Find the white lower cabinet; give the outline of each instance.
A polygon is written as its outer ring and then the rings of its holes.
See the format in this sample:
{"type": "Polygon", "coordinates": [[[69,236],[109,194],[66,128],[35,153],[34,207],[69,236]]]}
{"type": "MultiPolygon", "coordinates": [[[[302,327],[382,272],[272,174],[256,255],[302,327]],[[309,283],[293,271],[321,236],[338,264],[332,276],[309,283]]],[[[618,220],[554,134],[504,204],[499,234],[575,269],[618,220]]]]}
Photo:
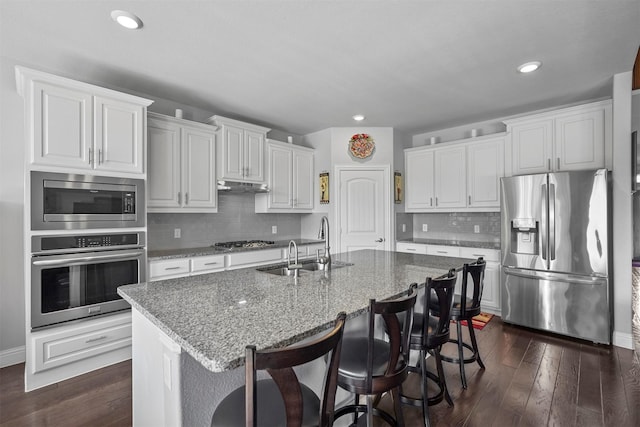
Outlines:
{"type": "Polygon", "coordinates": [[[190,272],[190,262],[189,258],[181,258],[177,259],[159,260],[149,261],[149,280],[152,281],[188,276],[190,272]]]}
{"type": "Polygon", "coordinates": [[[29,391],[74,377],[109,365],[131,359],[131,311],[124,311],[115,314],[103,315],[77,322],[72,322],[58,326],[27,333],[27,349],[26,353],[27,361],[25,373],[25,390],[29,391]]]}
{"type": "MultiPolygon", "coordinates": [[[[481,302],[481,306],[484,311],[496,314],[500,314],[500,250],[440,245],[434,245],[418,243],[404,242],[396,242],[396,252],[414,253],[425,254],[437,256],[443,256],[476,259],[482,256],[486,263],[483,293],[481,302]]],[[[459,289],[460,283],[455,287],[459,289]]],[[[468,290],[468,295],[471,295],[470,290],[468,290]]],[[[461,280],[460,274],[457,280],[461,280]]]]}
{"type": "Polygon", "coordinates": [[[227,255],[227,269],[232,270],[254,266],[262,265],[274,262],[278,262],[282,261],[282,249],[265,249],[262,250],[234,253],[227,255]]]}
{"type": "Polygon", "coordinates": [[[205,274],[213,272],[222,271],[225,269],[225,255],[213,255],[211,256],[204,256],[192,257],[190,260],[190,271],[191,275],[205,274]]]}

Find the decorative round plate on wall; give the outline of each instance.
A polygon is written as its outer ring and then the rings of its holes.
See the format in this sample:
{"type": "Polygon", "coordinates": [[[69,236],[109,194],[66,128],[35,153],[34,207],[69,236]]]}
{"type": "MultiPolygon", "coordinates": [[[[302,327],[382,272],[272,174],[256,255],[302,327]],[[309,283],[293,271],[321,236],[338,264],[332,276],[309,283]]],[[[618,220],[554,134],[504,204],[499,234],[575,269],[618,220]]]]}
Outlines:
{"type": "Polygon", "coordinates": [[[349,142],[349,150],[352,156],[357,158],[364,159],[368,157],[373,153],[375,146],[374,140],[372,139],[370,135],[362,133],[363,134],[354,134],[351,138],[349,142]]]}

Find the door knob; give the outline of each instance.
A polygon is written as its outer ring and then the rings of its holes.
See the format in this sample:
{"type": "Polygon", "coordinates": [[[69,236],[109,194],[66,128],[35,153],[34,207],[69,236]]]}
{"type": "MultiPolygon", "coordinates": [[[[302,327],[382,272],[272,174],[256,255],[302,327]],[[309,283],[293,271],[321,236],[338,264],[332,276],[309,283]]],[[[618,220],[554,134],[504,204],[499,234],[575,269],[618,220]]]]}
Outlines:
{"type": "Polygon", "coordinates": [[[384,240],[384,238],[378,238],[380,239],[376,239],[375,242],[383,242],[384,240]]]}

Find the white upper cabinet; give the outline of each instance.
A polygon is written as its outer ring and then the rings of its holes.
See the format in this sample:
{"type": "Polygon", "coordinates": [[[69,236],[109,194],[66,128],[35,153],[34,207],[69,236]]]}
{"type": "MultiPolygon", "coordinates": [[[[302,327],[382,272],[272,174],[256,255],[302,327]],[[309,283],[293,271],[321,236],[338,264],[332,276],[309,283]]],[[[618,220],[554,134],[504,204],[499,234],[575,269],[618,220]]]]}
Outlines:
{"type": "Polygon", "coordinates": [[[466,147],[467,151],[467,206],[472,208],[479,207],[485,207],[500,208],[500,178],[504,176],[504,137],[500,137],[470,144],[466,147]]]}
{"type": "Polygon", "coordinates": [[[464,146],[455,146],[455,147],[439,149],[435,151],[435,207],[440,209],[461,208],[466,207],[466,159],[464,146]]]}
{"type": "Polygon", "coordinates": [[[409,212],[430,209],[435,207],[434,178],[433,166],[434,162],[434,150],[419,148],[421,149],[411,149],[405,150],[405,209],[409,212]]]}
{"type": "Polygon", "coordinates": [[[307,212],[313,209],[313,192],[314,150],[277,141],[269,140],[267,146],[268,172],[267,170],[269,192],[265,194],[256,194],[256,212],[262,213],[267,212],[307,212]]]}
{"type": "Polygon", "coordinates": [[[602,101],[504,121],[511,136],[511,169],[513,175],[517,175],[558,171],[595,169],[605,167],[606,148],[611,140],[611,101],[602,101]]]}
{"type": "Polygon", "coordinates": [[[504,174],[504,136],[492,136],[469,142],[460,141],[433,146],[418,147],[405,150],[405,211],[410,212],[463,211],[497,211],[500,207],[499,189],[500,179],[504,174]]]}
{"type": "Polygon", "coordinates": [[[215,127],[203,124],[153,113],[149,113],[148,136],[148,212],[217,212],[216,161],[215,127]]]}
{"type": "Polygon", "coordinates": [[[208,121],[220,127],[220,141],[218,151],[218,162],[219,166],[218,179],[246,182],[265,183],[265,146],[266,134],[271,129],[219,116],[212,116],[208,121]]]}
{"type": "Polygon", "coordinates": [[[145,118],[146,108],[153,101],[21,67],[16,67],[16,75],[19,93],[24,97],[31,164],[76,170],[86,173],[91,171],[136,174],[144,174],[145,134],[145,118]]]}

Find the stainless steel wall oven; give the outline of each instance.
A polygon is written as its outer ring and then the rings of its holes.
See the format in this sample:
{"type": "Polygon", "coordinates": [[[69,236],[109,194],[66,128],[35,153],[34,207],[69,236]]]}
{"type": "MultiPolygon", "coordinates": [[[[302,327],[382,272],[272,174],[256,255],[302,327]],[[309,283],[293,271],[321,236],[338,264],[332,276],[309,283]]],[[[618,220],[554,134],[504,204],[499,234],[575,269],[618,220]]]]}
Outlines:
{"type": "Polygon", "coordinates": [[[93,229],[102,228],[145,227],[146,222],[144,180],[136,179],[31,171],[31,230],[93,229]]]}
{"type": "Polygon", "coordinates": [[[31,330],[78,319],[129,309],[130,305],[117,294],[117,286],[146,281],[146,236],[144,232],[99,234],[32,236],[31,276],[31,330]]]}

